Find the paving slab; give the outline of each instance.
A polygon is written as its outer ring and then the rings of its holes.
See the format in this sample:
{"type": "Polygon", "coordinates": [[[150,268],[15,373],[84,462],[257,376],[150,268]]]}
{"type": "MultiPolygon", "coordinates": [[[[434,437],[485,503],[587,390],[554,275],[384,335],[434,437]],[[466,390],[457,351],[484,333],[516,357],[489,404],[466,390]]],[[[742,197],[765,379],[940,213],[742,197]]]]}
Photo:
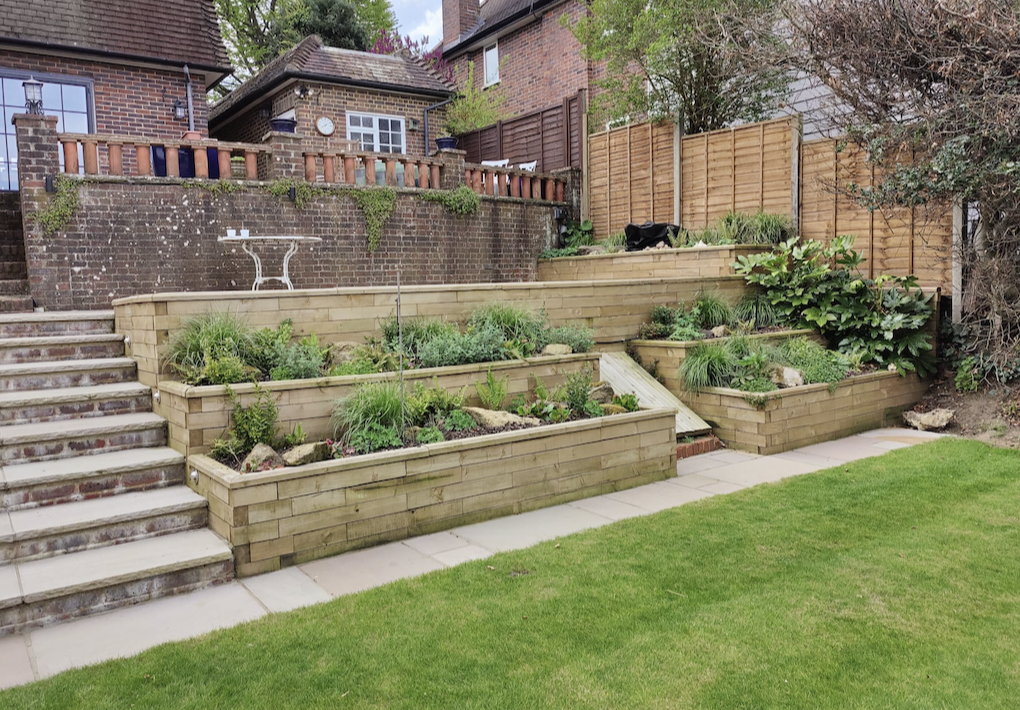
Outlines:
{"type": "Polygon", "coordinates": [[[754,454],[729,450],[711,452],[705,455],[712,461],[720,461],[727,464],[734,463],[740,463],[761,458],[763,458],[754,454]]]}
{"type": "Polygon", "coordinates": [[[68,669],[135,654],[162,643],[189,638],[256,619],[267,613],[240,583],[232,582],[224,585],[115,610],[111,612],[29,632],[40,677],[47,677],[68,669]]]}
{"type": "Polygon", "coordinates": [[[35,679],[25,638],[21,635],[0,638],[0,689],[13,687],[31,682],[35,679]]]}
{"type": "Polygon", "coordinates": [[[658,512],[669,508],[683,505],[707,497],[711,497],[711,493],[674,484],[670,482],[657,482],[657,483],[608,494],[609,498],[640,508],[649,512],[658,512]]]}
{"type": "Polygon", "coordinates": [[[300,569],[295,567],[244,579],[240,582],[257,600],[271,612],[284,612],[332,600],[332,596],[300,569]]]}
{"type": "Polygon", "coordinates": [[[745,488],[745,486],[735,484],[723,481],[720,481],[713,484],[705,486],[699,489],[700,490],[711,493],[715,495],[723,495],[736,492],[745,488]]]}
{"type": "Polygon", "coordinates": [[[787,477],[814,472],[823,467],[809,464],[774,458],[757,459],[717,469],[714,474],[722,481],[746,487],[780,480],[787,477]]]}
{"type": "Polygon", "coordinates": [[[680,475],[677,477],[669,480],[666,482],[682,485],[691,488],[700,488],[720,482],[719,479],[706,475],[694,473],[689,474],[680,475]]]}
{"type": "Polygon", "coordinates": [[[496,552],[526,548],[538,543],[591,528],[600,527],[611,522],[608,518],[568,505],[560,505],[517,515],[509,516],[454,529],[456,535],[484,548],[496,552]]]}
{"type": "Polygon", "coordinates": [[[719,459],[709,454],[702,454],[695,456],[678,460],[677,467],[678,475],[683,475],[699,473],[703,472],[726,465],[727,461],[719,459]]]}
{"type": "Polygon", "coordinates": [[[874,447],[875,439],[856,436],[844,439],[820,443],[797,449],[795,451],[837,460],[844,463],[883,454],[885,451],[874,447]]]}
{"type": "Polygon", "coordinates": [[[816,466],[820,469],[830,468],[839,466],[847,462],[841,460],[804,452],[800,451],[790,451],[770,456],[769,459],[778,459],[816,466]]]}
{"type": "Polygon", "coordinates": [[[905,448],[909,448],[915,444],[902,441],[890,440],[880,440],[872,445],[876,448],[886,450],[895,450],[905,448]]]}
{"type": "Polygon", "coordinates": [[[491,556],[493,552],[476,545],[468,544],[468,545],[432,555],[432,558],[449,567],[455,566],[466,562],[484,559],[491,556]]]}
{"type": "Polygon", "coordinates": [[[948,435],[942,433],[904,428],[883,428],[864,432],[858,435],[865,438],[888,438],[888,437],[909,439],[932,440],[940,438],[948,435]]]}
{"type": "Polygon", "coordinates": [[[468,541],[449,532],[441,532],[437,533],[410,538],[403,541],[404,544],[425,555],[431,556],[457,548],[469,545],[468,541]]]}
{"type": "Polygon", "coordinates": [[[608,495],[603,495],[571,502],[569,505],[606,518],[610,520],[615,521],[638,516],[647,515],[648,511],[609,497],[608,495]]]}
{"type": "Polygon", "coordinates": [[[305,564],[299,567],[314,581],[332,595],[337,596],[358,592],[398,580],[445,568],[443,564],[401,543],[397,542],[305,564]]]}

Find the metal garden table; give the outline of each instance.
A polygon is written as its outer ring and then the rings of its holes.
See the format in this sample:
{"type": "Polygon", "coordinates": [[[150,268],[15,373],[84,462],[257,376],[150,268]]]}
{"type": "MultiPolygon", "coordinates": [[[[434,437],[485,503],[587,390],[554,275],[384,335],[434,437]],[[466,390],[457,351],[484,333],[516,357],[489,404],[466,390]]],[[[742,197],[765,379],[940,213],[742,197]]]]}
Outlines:
{"type": "Polygon", "coordinates": [[[289,276],[289,262],[291,258],[298,250],[301,243],[313,243],[322,241],[320,237],[306,236],[256,236],[245,234],[243,230],[241,235],[232,234],[228,232],[227,236],[219,237],[218,241],[224,243],[239,243],[243,251],[253,259],[256,273],[252,288],[253,291],[259,290],[260,286],[267,281],[276,280],[284,284],[288,290],[295,290],[289,276]],[[268,242],[289,242],[290,246],[284,256],[282,276],[264,276],[261,258],[252,248],[252,243],[257,241],[268,242]]]}

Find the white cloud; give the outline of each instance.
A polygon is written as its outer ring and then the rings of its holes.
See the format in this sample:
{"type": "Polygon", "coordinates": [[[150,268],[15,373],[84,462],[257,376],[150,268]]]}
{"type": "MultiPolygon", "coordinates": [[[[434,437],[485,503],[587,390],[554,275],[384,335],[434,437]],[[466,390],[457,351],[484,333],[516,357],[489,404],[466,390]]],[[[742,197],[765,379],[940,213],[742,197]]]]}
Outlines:
{"type": "Polygon", "coordinates": [[[424,36],[429,37],[429,45],[432,46],[442,41],[443,31],[442,7],[434,9],[426,10],[424,19],[418,18],[418,24],[412,30],[403,33],[409,35],[414,40],[418,40],[424,36]]]}

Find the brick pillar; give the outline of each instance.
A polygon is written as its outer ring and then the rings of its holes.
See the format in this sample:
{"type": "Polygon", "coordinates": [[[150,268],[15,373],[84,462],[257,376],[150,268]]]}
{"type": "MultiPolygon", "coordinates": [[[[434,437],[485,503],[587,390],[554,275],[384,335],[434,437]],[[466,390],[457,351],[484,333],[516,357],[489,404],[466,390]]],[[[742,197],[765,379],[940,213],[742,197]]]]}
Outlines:
{"type": "Polygon", "coordinates": [[[444,149],[437,151],[435,158],[439,160],[442,164],[439,188],[445,190],[452,190],[464,184],[464,168],[466,151],[454,149],[444,149]]]}
{"type": "Polygon", "coordinates": [[[583,182],[581,170],[576,168],[568,167],[551,171],[551,174],[560,179],[565,180],[564,200],[568,205],[572,220],[577,221],[581,220],[581,213],[583,182]]]}
{"type": "Polygon", "coordinates": [[[37,305],[52,309],[73,308],[67,263],[57,249],[50,248],[60,235],[46,236],[34,216],[47,207],[53,195],[45,191],[46,176],[56,176],[59,172],[59,145],[56,128],[57,117],[19,114],[13,116],[18,150],[18,166],[26,260],[31,293],[37,305]]]}
{"type": "Polygon", "coordinates": [[[290,178],[297,180],[305,180],[305,164],[302,147],[303,138],[302,134],[278,132],[269,132],[261,141],[270,145],[272,152],[272,162],[268,177],[271,180],[290,178]]]}

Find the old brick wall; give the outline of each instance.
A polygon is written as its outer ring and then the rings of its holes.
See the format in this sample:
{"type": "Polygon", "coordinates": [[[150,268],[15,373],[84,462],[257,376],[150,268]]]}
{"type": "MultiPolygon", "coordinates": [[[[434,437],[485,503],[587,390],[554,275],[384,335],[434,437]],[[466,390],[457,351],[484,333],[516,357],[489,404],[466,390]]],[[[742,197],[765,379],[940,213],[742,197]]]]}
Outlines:
{"type": "MultiPolygon", "coordinates": [[[[569,0],[550,9],[538,20],[498,40],[500,65],[500,90],[506,98],[504,102],[505,118],[510,118],[549,107],[580,90],[589,88],[589,62],[582,57],[580,45],[568,29],[560,25],[560,17],[566,13],[573,25],[586,11],[586,4],[577,0],[569,0]]],[[[452,61],[458,81],[463,81],[467,74],[467,62],[475,62],[475,82],[480,88],[484,83],[483,53],[480,49],[457,57],[452,61]]]]}
{"type": "MultiPolygon", "coordinates": [[[[289,265],[296,288],[395,284],[398,271],[403,284],[469,283],[535,280],[537,254],[551,244],[555,226],[552,205],[485,198],[478,213],[462,218],[453,217],[438,203],[423,202],[410,192],[399,192],[395,212],[386,223],[380,248],[369,254],[364,215],[349,197],[322,195],[300,208],[286,198],[272,197],[256,184],[248,184],[245,191],[221,194],[164,180],[117,180],[81,184],[78,190],[80,205],[71,221],[54,236],[29,238],[27,248],[32,292],[38,304],[53,309],[91,309],[108,307],[112,298],[155,292],[249,289],[255,274],[252,260],[235,245],[222,245],[215,240],[229,228],[249,228],[254,235],[296,234],[322,237],[320,245],[302,247],[289,265]]],[[[268,276],[280,274],[283,249],[260,247],[268,276]]]]}
{"type": "MultiPolygon", "coordinates": [[[[187,119],[178,122],[173,115],[173,103],[176,98],[186,103],[186,81],[182,72],[146,68],[0,49],[0,67],[15,70],[89,78],[93,80],[96,127],[98,133],[178,138],[188,128],[187,119]]],[[[207,113],[205,79],[203,73],[192,71],[196,131],[207,134],[207,113]]]]}
{"type": "Polygon", "coordinates": [[[23,241],[21,203],[19,192],[0,192],[0,261],[8,260],[8,256],[21,258],[23,254],[23,241]]]}

